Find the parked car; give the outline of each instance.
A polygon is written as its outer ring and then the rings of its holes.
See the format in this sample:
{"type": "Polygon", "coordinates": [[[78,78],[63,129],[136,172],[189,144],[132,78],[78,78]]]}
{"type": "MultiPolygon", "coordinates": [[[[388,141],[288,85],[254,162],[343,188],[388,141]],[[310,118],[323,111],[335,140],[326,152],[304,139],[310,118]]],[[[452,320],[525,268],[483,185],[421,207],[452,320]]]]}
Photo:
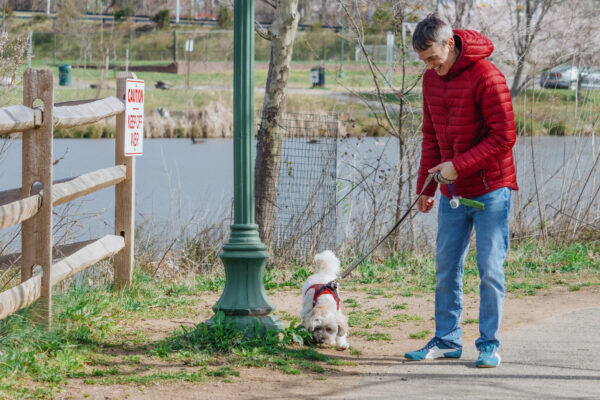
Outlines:
{"type": "Polygon", "coordinates": [[[596,71],[588,74],[582,79],[582,89],[600,89],[600,70],[596,71]]]}
{"type": "Polygon", "coordinates": [[[577,87],[577,83],[580,76],[584,78],[591,72],[594,72],[598,69],[594,67],[581,67],[581,73],[578,66],[565,64],[558,66],[547,71],[542,72],[540,79],[540,86],[543,88],[559,88],[574,89],[577,87]]]}

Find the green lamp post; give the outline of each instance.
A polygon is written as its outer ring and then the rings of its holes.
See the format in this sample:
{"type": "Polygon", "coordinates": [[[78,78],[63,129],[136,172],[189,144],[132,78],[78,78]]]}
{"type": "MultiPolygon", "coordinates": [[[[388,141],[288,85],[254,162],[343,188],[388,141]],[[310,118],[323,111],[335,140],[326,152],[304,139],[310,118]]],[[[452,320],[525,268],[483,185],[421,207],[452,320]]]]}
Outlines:
{"type": "Polygon", "coordinates": [[[233,92],[234,102],[234,220],[229,241],[224,247],[221,256],[225,267],[226,281],[224,290],[219,300],[212,308],[216,313],[219,309],[225,313],[226,323],[233,321],[236,327],[242,330],[248,328],[247,334],[254,334],[253,328],[258,320],[261,335],[268,329],[280,330],[284,326],[276,317],[269,315],[275,308],[266,295],[263,283],[263,275],[266,262],[268,258],[267,247],[261,242],[255,222],[254,181],[253,157],[254,151],[254,0],[234,0],[234,88],[233,92]]]}

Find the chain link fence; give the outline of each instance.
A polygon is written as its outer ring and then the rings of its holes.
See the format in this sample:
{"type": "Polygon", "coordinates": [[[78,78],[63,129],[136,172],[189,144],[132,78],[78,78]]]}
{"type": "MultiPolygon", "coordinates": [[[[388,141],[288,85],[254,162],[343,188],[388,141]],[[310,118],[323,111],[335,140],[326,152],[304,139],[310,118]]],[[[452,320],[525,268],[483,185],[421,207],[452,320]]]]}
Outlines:
{"type": "MultiPolygon", "coordinates": [[[[326,249],[336,248],[336,228],[337,224],[336,201],[338,116],[334,114],[328,115],[289,113],[283,113],[278,120],[278,133],[281,137],[279,153],[281,156],[278,182],[276,187],[267,188],[267,191],[276,191],[276,203],[271,214],[266,216],[266,230],[272,232],[273,248],[278,255],[301,257],[326,249]]],[[[258,127],[263,116],[259,111],[256,116],[258,127]]]]}

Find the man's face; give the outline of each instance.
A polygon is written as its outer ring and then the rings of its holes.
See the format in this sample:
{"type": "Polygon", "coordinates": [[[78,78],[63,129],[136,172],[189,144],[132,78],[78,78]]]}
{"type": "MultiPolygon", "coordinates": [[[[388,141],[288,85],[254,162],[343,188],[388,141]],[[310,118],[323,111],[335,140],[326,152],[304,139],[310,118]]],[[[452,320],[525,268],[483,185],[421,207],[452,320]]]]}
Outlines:
{"type": "Polygon", "coordinates": [[[432,43],[428,49],[421,51],[417,51],[419,57],[426,65],[428,69],[433,69],[438,75],[442,76],[447,74],[455,61],[454,50],[454,39],[450,38],[443,46],[438,43],[432,43]]]}

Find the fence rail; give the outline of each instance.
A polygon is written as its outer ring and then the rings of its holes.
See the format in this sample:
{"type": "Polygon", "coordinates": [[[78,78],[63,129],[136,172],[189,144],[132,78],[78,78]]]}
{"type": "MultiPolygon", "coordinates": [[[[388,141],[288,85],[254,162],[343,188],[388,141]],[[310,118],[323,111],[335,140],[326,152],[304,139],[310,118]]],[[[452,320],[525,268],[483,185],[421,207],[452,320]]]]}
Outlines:
{"type": "Polygon", "coordinates": [[[102,99],[82,100],[54,104],[53,78],[51,70],[30,68],[25,71],[23,82],[24,104],[0,108],[0,135],[22,132],[23,160],[22,187],[0,192],[0,230],[21,223],[21,252],[0,257],[0,269],[9,267],[17,263],[21,263],[21,284],[0,293],[0,320],[33,303],[34,319],[50,326],[52,313],[52,286],[104,259],[114,256],[115,285],[118,289],[129,284],[132,276],[133,255],[135,158],[123,156],[125,130],[124,103],[126,78],[136,78],[132,72],[118,79],[116,96],[102,99]],[[59,127],[64,128],[90,124],[116,115],[115,166],[105,168],[66,179],[52,180],[53,129],[59,127]],[[52,208],[113,185],[115,185],[115,235],[107,235],[98,239],[53,247],[52,232],[52,208]],[[44,104],[35,108],[32,104],[38,99],[44,104]]]}
{"type": "MultiPolygon", "coordinates": [[[[53,110],[53,128],[68,128],[93,123],[112,116],[122,113],[125,109],[124,101],[114,97],[107,97],[109,98],[100,99],[77,101],[55,104],[53,110]]],[[[44,111],[44,107],[31,108],[21,105],[4,107],[0,109],[0,135],[30,130],[39,127],[42,123],[44,111]]]]}

